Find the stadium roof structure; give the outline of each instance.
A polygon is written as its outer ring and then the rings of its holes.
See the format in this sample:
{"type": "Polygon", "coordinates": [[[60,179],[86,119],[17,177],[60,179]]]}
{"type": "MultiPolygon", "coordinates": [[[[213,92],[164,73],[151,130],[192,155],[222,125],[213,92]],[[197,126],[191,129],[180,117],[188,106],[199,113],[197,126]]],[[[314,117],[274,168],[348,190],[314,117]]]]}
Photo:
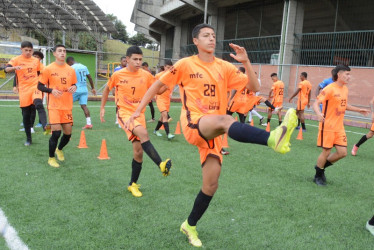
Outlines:
{"type": "Polygon", "coordinates": [[[53,31],[57,30],[66,31],[69,37],[69,33],[73,41],[75,32],[85,31],[90,33],[95,36],[100,33],[106,34],[116,32],[114,25],[106,16],[104,12],[91,0],[4,0],[0,0],[0,27],[6,30],[15,29],[33,29],[39,32],[49,40],[53,39],[53,31]]]}

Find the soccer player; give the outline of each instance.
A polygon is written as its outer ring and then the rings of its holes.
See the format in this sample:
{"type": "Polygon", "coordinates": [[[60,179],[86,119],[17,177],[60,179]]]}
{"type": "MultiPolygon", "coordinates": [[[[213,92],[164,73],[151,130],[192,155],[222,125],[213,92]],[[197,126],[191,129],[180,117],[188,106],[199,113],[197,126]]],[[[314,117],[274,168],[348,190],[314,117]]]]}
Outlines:
{"type": "Polygon", "coordinates": [[[37,89],[38,81],[38,75],[40,74],[41,64],[39,60],[32,56],[33,52],[33,46],[31,42],[25,41],[21,43],[21,47],[22,55],[12,58],[5,67],[5,72],[16,72],[17,85],[14,89],[14,91],[19,93],[20,106],[22,111],[23,120],[26,136],[25,146],[30,146],[32,142],[31,131],[32,124],[31,123],[31,115],[36,109],[42,122],[43,129],[47,130],[47,120],[45,111],[42,100],[42,93],[37,89]]]}
{"type": "Polygon", "coordinates": [[[289,138],[297,123],[296,110],[289,110],[282,125],[270,133],[248,125],[236,122],[232,116],[226,115],[227,103],[227,89],[235,89],[239,91],[245,87],[253,91],[258,91],[259,85],[246,52],[245,48],[230,43],[230,46],[237,55],[229,54],[236,60],[242,63],[246,69],[247,75],[240,72],[235,66],[230,63],[214,57],[216,42],[215,32],[213,27],[207,24],[199,24],[192,31],[193,42],[197,46],[198,54],[180,60],[154,83],[144,96],[140,104],[133,115],[126,122],[126,127],[132,127],[151,98],[167,85],[171,90],[175,84],[179,84],[182,100],[181,125],[186,141],[198,147],[202,169],[202,176],[203,182],[201,190],[198,194],[189,217],[181,226],[180,230],[186,235],[192,245],[198,247],[202,246],[196,230],[196,225],[208,207],[218,187],[218,181],[221,170],[222,156],[220,152],[222,145],[222,134],[227,133],[232,139],[243,142],[267,145],[278,152],[285,153],[289,151],[289,138]]]}
{"type": "Polygon", "coordinates": [[[337,65],[332,72],[334,82],[321,91],[313,105],[314,112],[317,114],[319,122],[319,132],[317,142],[317,147],[322,147],[322,151],[317,160],[317,164],[315,166],[316,173],[314,179],[315,183],[320,186],[325,186],[326,184],[325,169],[333,164],[347,155],[347,138],[345,132],[343,121],[345,112],[346,110],[358,112],[365,115],[369,113],[368,110],[359,108],[349,105],[347,101],[348,95],[348,89],[346,85],[351,80],[350,67],[342,65],[337,65]],[[323,104],[323,109],[322,114],[319,108],[319,104],[323,104]],[[331,150],[335,146],[336,152],[332,153],[331,150]]]}
{"type": "Polygon", "coordinates": [[[271,123],[270,122],[272,116],[272,112],[275,111],[278,115],[280,125],[282,122],[282,116],[281,112],[283,103],[284,87],[284,83],[280,80],[279,81],[277,74],[272,72],[271,77],[273,83],[272,87],[269,93],[269,99],[273,99],[271,103],[274,107],[279,108],[276,112],[275,109],[269,108],[268,111],[268,116],[267,123],[271,123]]]}
{"type": "Polygon", "coordinates": [[[305,122],[304,110],[307,105],[309,109],[310,107],[310,102],[312,85],[311,84],[307,79],[307,73],[303,71],[300,75],[301,82],[298,84],[298,88],[297,89],[289,99],[289,103],[297,94],[298,96],[297,107],[296,111],[298,116],[298,127],[295,129],[300,129],[300,123],[301,123],[303,131],[306,131],[305,122]]]}
{"type": "Polygon", "coordinates": [[[67,57],[66,62],[66,63],[74,69],[76,74],[76,77],[78,81],[76,85],[77,86],[77,90],[73,93],[73,102],[75,102],[79,100],[79,102],[84,113],[86,118],[86,125],[81,129],[92,129],[93,126],[91,121],[90,112],[87,107],[88,96],[88,92],[86,78],[88,79],[91,87],[91,91],[95,96],[96,94],[96,90],[95,90],[92,78],[87,67],[84,65],[75,61],[74,57],[67,57]]]}
{"type": "MultiPolygon", "coordinates": [[[[259,125],[262,125],[264,117],[255,110],[256,106],[256,104],[248,113],[248,123],[251,123],[252,119],[252,116],[255,115],[259,118],[259,125]]],[[[258,80],[260,86],[261,88],[261,81],[259,77],[258,80]]],[[[258,90],[256,93],[256,95],[257,97],[260,93],[258,90]]],[[[238,68],[241,70],[241,68],[244,68],[242,67],[238,68]]],[[[255,73],[257,77],[257,72],[255,72],[255,73]]],[[[241,71],[244,73],[246,72],[241,71]]]]}
{"type": "Polygon", "coordinates": [[[354,156],[356,156],[358,150],[361,145],[369,139],[373,137],[374,133],[374,96],[370,102],[370,104],[372,119],[372,125],[369,132],[365,135],[363,135],[359,142],[354,145],[352,149],[351,154],[354,156]]]}
{"type": "MultiPolygon", "coordinates": [[[[126,58],[126,56],[122,56],[120,59],[120,65],[115,68],[114,67],[114,72],[115,72],[122,69],[122,68],[126,67],[127,63],[126,58]]],[[[118,127],[121,128],[120,124],[119,126],[118,117],[118,108],[116,105],[116,119],[115,124],[118,124],[118,127]]],[[[115,89],[113,89],[113,96],[115,96],[115,89]]]]}
{"type": "MultiPolygon", "coordinates": [[[[155,122],[155,111],[154,107],[153,102],[151,99],[150,102],[148,104],[150,108],[151,115],[151,119],[146,122],[155,122]]],[[[142,69],[143,69],[149,72],[150,73],[152,73],[147,62],[143,62],[142,65],[142,69]]]]}
{"type": "Polygon", "coordinates": [[[374,234],[374,215],[366,224],[366,228],[373,236],[374,234]]]}
{"type": "MultiPolygon", "coordinates": [[[[156,95],[156,103],[159,110],[161,114],[161,116],[158,122],[154,131],[154,133],[158,136],[162,136],[162,135],[159,131],[159,130],[163,124],[168,140],[174,139],[175,135],[171,134],[169,131],[168,113],[170,109],[170,100],[171,90],[168,88],[165,92],[160,95],[156,95]]],[[[164,70],[168,71],[173,65],[172,61],[170,60],[166,60],[165,63],[164,70]]],[[[157,74],[156,74],[155,78],[158,80],[165,72],[166,71],[162,71],[157,74]]]]}
{"type": "MultiPolygon", "coordinates": [[[[319,95],[320,91],[335,81],[333,79],[332,77],[328,78],[327,78],[322,81],[318,86],[316,90],[316,98],[319,95]]],[[[320,106],[320,110],[322,111],[322,103],[320,106]]]]}
{"type": "Polygon", "coordinates": [[[136,46],[130,46],[127,50],[126,54],[127,66],[121,70],[114,73],[109,80],[103,91],[101,103],[100,117],[101,122],[105,122],[104,118],[105,112],[105,105],[107,101],[110,90],[115,87],[116,91],[116,104],[118,108],[119,123],[127,134],[128,140],[132,142],[133,150],[132,170],[131,179],[127,190],[135,197],[141,197],[142,193],[139,189],[140,185],[137,182],[142,168],[143,156],[143,151],[147,154],[160,169],[164,176],[168,176],[172,164],[170,159],[163,161],[149,139],[148,133],[146,129],[145,114],[144,116],[145,109],[142,109],[140,115],[135,121],[134,125],[130,127],[124,127],[124,123],[137,108],[145,93],[154,81],[154,77],[147,71],[141,69],[141,65],[143,56],[142,50],[136,46]]]}
{"type": "Polygon", "coordinates": [[[56,161],[55,154],[56,152],[57,158],[61,162],[65,160],[64,154],[62,150],[68,143],[71,137],[73,120],[72,112],[73,104],[73,94],[77,88],[76,84],[77,80],[74,69],[65,63],[66,55],[66,49],[64,45],[58,44],[53,49],[53,54],[56,61],[45,67],[45,68],[41,73],[39,80],[38,89],[43,92],[47,92],[48,103],[49,123],[51,126],[52,134],[49,140],[49,155],[48,164],[53,167],[57,168],[61,165],[56,161]],[[64,132],[58,145],[58,141],[61,135],[61,130],[64,132]]]}

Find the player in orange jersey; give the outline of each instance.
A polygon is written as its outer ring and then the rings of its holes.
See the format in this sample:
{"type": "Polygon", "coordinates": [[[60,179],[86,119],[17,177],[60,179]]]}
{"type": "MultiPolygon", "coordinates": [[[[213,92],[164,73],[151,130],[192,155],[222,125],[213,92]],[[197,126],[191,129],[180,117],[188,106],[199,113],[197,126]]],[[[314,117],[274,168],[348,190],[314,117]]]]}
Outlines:
{"type": "Polygon", "coordinates": [[[316,171],[314,182],[321,187],[326,185],[325,169],[333,164],[347,155],[347,138],[345,132],[343,121],[345,112],[346,110],[358,112],[365,115],[369,113],[369,110],[358,108],[348,104],[348,89],[346,85],[349,83],[351,76],[349,66],[339,65],[334,68],[332,73],[334,82],[322,90],[313,105],[313,108],[318,117],[319,123],[319,132],[317,142],[317,147],[322,147],[322,151],[317,160],[317,163],[315,167],[316,171]],[[319,104],[323,104],[322,114],[319,108],[319,104]],[[332,153],[331,150],[335,146],[336,152],[332,153]]]}
{"type": "Polygon", "coordinates": [[[233,139],[241,142],[252,143],[269,146],[279,152],[285,153],[289,151],[289,138],[297,123],[296,110],[289,110],[282,125],[270,133],[252,126],[238,122],[231,116],[226,115],[227,103],[227,89],[235,89],[240,91],[245,87],[252,91],[258,91],[259,85],[246,52],[245,48],[232,44],[230,46],[236,54],[230,54],[232,58],[242,63],[246,70],[246,74],[241,73],[235,66],[214,56],[216,44],[216,40],[214,28],[207,24],[199,24],[192,31],[193,42],[197,46],[198,54],[180,60],[154,83],[144,96],[141,102],[134,113],[126,122],[126,126],[131,128],[154,95],[167,86],[171,89],[178,83],[180,89],[182,102],[181,125],[185,139],[191,144],[198,147],[202,169],[202,188],[197,196],[191,212],[188,218],[181,226],[180,231],[187,235],[190,243],[197,247],[203,246],[196,232],[196,225],[208,207],[210,202],[218,187],[218,181],[221,170],[222,156],[220,152],[222,145],[222,136],[225,132],[233,139]]]}
{"type": "MultiPolygon", "coordinates": [[[[168,113],[170,109],[170,102],[171,90],[168,88],[163,94],[159,95],[156,96],[156,103],[159,110],[161,114],[161,116],[158,122],[154,131],[154,133],[158,136],[162,136],[162,134],[158,131],[161,127],[163,124],[168,140],[174,139],[175,135],[171,134],[169,130],[168,113]]],[[[158,80],[165,72],[169,70],[169,68],[173,66],[173,64],[171,60],[166,60],[165,62],[164,71],[159,72],[155,77],[158,80]]]]}
{"type": "Polygon", "coordinates": [[[354,156],[356,156],[358,150],[361,145],[369,139],[373,137],[374,133],[374,97],[373,97],[370,102],[371,113],[372,119],[372,124],[370,130],[367,134],[362,136],[362,137],[359,141],[359,142],[354,145],[352,149],[351,154],[354,156]]]}
{"type": "MultiPolygon", "coordinates": [[[[272,100],[271,103],[274,107],[279,108],[276,112],[277,112],[279,120],[279,124],[283,123],[282,122],[282,116],[281,112],[283,104],[284,87],[284,83],[280,80],[279,81],[277,74],[272,72],[271,77],[273,83],[272,87],[269,93],[269,100],[273,99],[272,100]]],[[[272,115],[272,112],[276,110],[270,108],[268,110],[268,116],[267,123],[270,123],[272,115]]]]}
{"type": "Polygon", "coordinates": [[[306,106],[310,109],[310,101],[312,85],[311,84],[307,79],[307,73],[303,71],[300,75],[301,82],[298,85],[298,87],[294,93],[289,99],[289,102],[291,102],[293,98],[297,95],[298,95],[297,107],[296,111],[298,116],[298,127],[295,129],[300,129],[300,123],[301,123],[303,131],[306,131],[305,123],[304,110],[306,106]]]}
{"type": "Polygon", "coordinates": [[[53,49],[53,54],[56,61],[45,67],[40,76],[39,79],[38,89],[43,92],[46,92],[48,101],[47,107],[49,115],[49,123],[51,126],[52,134],[49,140],[49,155],[48,164],[53,167],[58,167],[60,166],[55,157],[55,152],[59,161],[64,161],[65,159],[62,149],[67,145],[71,138],[73,119],[72,113],[73,103],[73,97],[72,95],[77,89],[76,85],[77,81],[76,75],[74,69],[65,63],[66,55],[66,50],[65,46],[60,44],[55,46],[53,49]],[[58,141],[61,135],[61,130],[64,132],[58,145],[58,141]]]}
{"type": "Polygon", "coordinates": [[[18,56],[11,59],[5,68],[5,72],[16,72],[16,88],[14,88],[14,91],[19,93],[20,106],[22,110],[23,120],[26,136],[26,141],[23,145],[27,146],[31,145],[32,141],[31,133],[32,121],[31,117],[36,108],[42,123],[43,128],[45,131],[47,122],[46,119],[46,113],[42,101],[42,93],[37,89],[38,81],[38,76],[40,73],[41,68],[41,64],[39,60],[32,56],[33,52],[33,46],[31,42],[25,41],[21,43],[21,48],[22,54],[18,56]]]}
{"type": "MultiPolygon", "coordinates": [[[[102,95],[100,115],[101,122],[105,122],[104,118],[105,112],[105,105],[107,101],[110,90],[115,87],[115,98],[118,109],[118,117],[119,123],[127,134],[128,140],[132,142],[133,150],[132,170],[131,179],[127,190],[135,197],[143,196],[139,189],[140,185],[137,182],[142,168],[143,156],[143,151],[147,154],[160,169],[164,176],[169,176],[171,165],[171,160],[169,159],[162,161],[158,153],[150,141],[146,127],[144,112],[145,108],[142,109],[139,116],[131,127],[125,127],[124,123],[138,107],[144,95],[155,79],[148,71],[141,69],[141,65],[143,56],[142,50],[136,46],[132,46],[127,49],[126,56],[127,66],[119,71],[114,72],[104,89],[102,95]]],[[[159,92],[160,95],[166,88],[159,92]]]]}

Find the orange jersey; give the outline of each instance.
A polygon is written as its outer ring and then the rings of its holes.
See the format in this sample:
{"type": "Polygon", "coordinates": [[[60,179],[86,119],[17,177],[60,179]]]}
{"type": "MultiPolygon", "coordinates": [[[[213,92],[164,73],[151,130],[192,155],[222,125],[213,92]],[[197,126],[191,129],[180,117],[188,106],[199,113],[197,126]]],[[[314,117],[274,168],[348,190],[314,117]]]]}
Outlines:
{"type": "Polygon", "coordinates": [[[235,94],[235,95],[231,101],[228,110],[232,112],[237,112],[243,114],[247,113],[249,110],[249,103],[250,95],[254,93],[246,88],[242,89],[244,90],[238,91],[235,94]]]}
{"type": "Polygon", "coordinates": [[[278,80],[279,81],[274,82],[271,89],[273,92],[273,103],[283,103],[284,87],[284,83],[282,81],[278,80]]]}
{"type": "Polygon", "coordinates": [[[48,104],[47,109],[67,110],[71,110],[73,106],[73,100],[72,93],[69,93],[68,90],[71,86],[76,84],[77,80],[76,75],[74,69],[67,64],[59,65],[55,62],[54,62],[44,68],[39,77],[39,82],[46,85],[48,88],[55,89],[59,90],[63,92],[62,96],[56,98],[52,93],[48,93],[48,104]]]}
{"type": "Polygon", "coordinates": [[[20,92],[26,91],[32,89],[37,88],[38,80],[38,72],[41,68],[39,59],[38,59],[34,57],[27,58],[22,55],[21,55],[11,59],[8,64],[14,67],[16,66],[20,66],[21,68],[20,70],[16,70],[16,74],[19,91],[20,92]]]}
{"type": "Polygon", "coordinates": [[[182,122],[195,123],[201,116],[209,114],[226,114],[227,104],[228,106],[227,93],[228,89],[234,89],[241,91],[248,82],[247,76],[239,71],[235,66],[228,62],[215,58],[213,62],[209,63],[203,62],[196,56],[191,56],[180,60],[164,74],[160,77],[160,81],[167,85],[172,90],[175,84],[179,84],[181,94],[182,106],[182,112],[181,114],[182,122]]]}
{"type": "MultiPolygon", "coordinates": [[[[156,98],[159,99],[159,98],[163,100],[168,100],[168,98],[170,103],[170,99],[171,91],[169,87],[168,89],[163,92],[165,93],[161,93],[163,94],[157,96],[156,98]]],[[[155,75],[155,79],[158,80],[159,80],[161,76],[165,73],[167,72],[163,71],[155,75]]]]}
{"type": "Polygon", "coordinates": [[[300,90],[298,94],[298,101],[302,103],[308,103],[308,99],[310,91],[311,91],[312,87],[311,83],[307,80],[304,80],[298,84],[298,87],[300,90]]]}
{"type": "Polygon", "coordinates": [[[318,96],[317,99],[321,101],[323,105],[322,113],[324,114],[325,120],[324,122],[320,122],[319,127],[320,130],[337,132],[344,131],[343,121],[347,103],[348,95],[348,88],[345,86],[340,86],[335,82],[324,88],[318,96]]]}
{"type": "MultiPolygon", "coordinates": [[[[114,72],[110,78],[107,84],[110,91],[114,86],[116,90],[115,97],[116,95],[116,105],[121,109],[126,110],[127,113],[130,114],[134,113],[141,101],[143,97],[149,88],[155,80],[153,76],[147,71],[140,69],[135,72],[131,72],[126,68],[122,68],[124,69],[114,72]]],[[[146,109],[142,109],[142,113],[144,113],[146,109]]]]}

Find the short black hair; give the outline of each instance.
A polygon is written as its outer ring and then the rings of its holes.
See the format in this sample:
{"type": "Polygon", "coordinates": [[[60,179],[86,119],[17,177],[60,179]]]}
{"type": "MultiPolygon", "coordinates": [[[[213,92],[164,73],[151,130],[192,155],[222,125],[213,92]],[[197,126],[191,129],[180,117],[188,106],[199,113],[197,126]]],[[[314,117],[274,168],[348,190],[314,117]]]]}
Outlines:
{"type": "Polygon", "coordinates": [[[33,44],[31,42],[27,41],[23,41],[21,44],[21,48],[33,48],[33,44]]]}
{"type": "Polygon", "coordinates": [[[215,31],[214,27],[208,24],[202,23],[204,24],[200,24],[196,25],[192,31],[192,36],[193,38],[197,38],[199,34],[201,29],[205,28],[209,28],[213,30],[214,31],[215,31]]]}
{"type": "Polygon", "coordinates": [[[42,52],[38,51],[34,51],[33,54],[34,57],[35,55],[42,59],[44,59],[44,54],[42,52]]]}
{"type": "Polygon", "coordinates": [[[160,70],[163,71],[165,70],[165,67],[164,66],[160,66],[160,70]]]}
{"type": "Polygon", "coordinates": [[[53,47],[53,52],[56,52],[57,48],[62,47],[66,49],[65,45],[61,44],[58,44],[53,47]]]}
{"type": "Polygon", "coordinates": [[[138,54],[143,55],[143,53],[141,49],[137,46],[132,46],[128,48],[126,52],[126,57],[130,57],[134,54],[138,54]]]}
{"type": "Polygon", "coordinates": [[[271,77],[276,76],[277,76],[277,73],[273,73],[272,72],[271,77]]]}
{"type": "Polygon", "coordinates": [[[242,71],[240,72],[245,73],[245,68],[243,67],[239,67],[239,71],[242,71]]]}
{"type": "Polygon", "coordinates": [[[126,56],[122,56],[120,59],[121,62],[123,59],[126,59],[126,56]]]}
{"type": "Polygon", "coordinates": [[[166,59],[165,61],[165,65],[172,66],[173,66],[173,64],[171,60],[170,59],[166,59]]]}
{"type": "Polygon", "coordinates": [[[74,57],[69,56],[68,58],[67,56],[66,63],[74,62],[75,61],[74,57]]]}
{"type": "Polygon", "coordinates": [[[341,71],[349,71],[351,70],[350,67],[349,67],[345,65],[337,65],[332,71],[332,77],[334,81],[337,81],[338,77],[338,73],[341,71]]]}
{"type": "Polygon", "coordinates": [[[301,76],[302,74],[306,79],[307,77],[307,73],[305,72],[301,72],[301,76]]]}
{"type": "Polygon", "coordinates": [[[149,66],[147,62],[143,62],[142,65],[143,66],[144,66],[148,67],[149,66]]]}

